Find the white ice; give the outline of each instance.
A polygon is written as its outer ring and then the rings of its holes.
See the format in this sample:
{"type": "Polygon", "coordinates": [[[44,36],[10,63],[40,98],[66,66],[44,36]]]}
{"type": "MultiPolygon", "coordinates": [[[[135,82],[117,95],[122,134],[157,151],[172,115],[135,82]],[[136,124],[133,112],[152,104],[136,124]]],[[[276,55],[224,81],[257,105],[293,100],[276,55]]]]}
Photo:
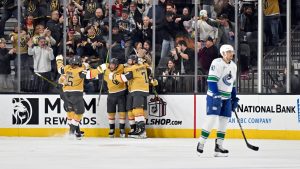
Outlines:
{"type": "Polygon", "coordinates": [[[219,169],[300,169],[300,141],[264,140],[249,140],[250,143],[261,148],[258,152],[252,151],[246,147],[244,140],[227,139],[224,143],[224,147],[229,149],[229,157],[213,157],[214,140],[209,140],[205,146],[203,155],[199,157],[196,152],[197,139],[158,139],[152,138],[144,139],[96,138],[85,138],[82,140],[72,140],[59,137],[49,138],[0,137],[0,169],[200,169],[204,168],[219,169]]]}

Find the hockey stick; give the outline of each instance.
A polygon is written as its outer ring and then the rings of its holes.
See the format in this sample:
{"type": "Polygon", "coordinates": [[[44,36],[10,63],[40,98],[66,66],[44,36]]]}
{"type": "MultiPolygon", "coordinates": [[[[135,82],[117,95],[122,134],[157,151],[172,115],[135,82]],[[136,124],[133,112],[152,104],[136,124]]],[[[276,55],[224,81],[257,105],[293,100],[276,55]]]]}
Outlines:
{"type": "Polygon", "coordinates": [[[55,82],[48,79],[40,74],[36,72],[34,72],[37,76],[46,81],[52,85],[57,88],[59,85],[59,84],[55,82]]]}
{"type": "MultiPolygon", "coordinates": [[[[102,79],[99,93],[98,97],[97,106],[99,106],[102,93],[104,78],[106,69],[105,71],[104,69],[103,75],[103,79],[102,79]]],[[[107,64],[109,55],[109,49],[106,56],[106,59],[105,64],[107,64]]]]}
{"type": "Polygon", "coordinates": [[[244,131],[240,122],[240,120],[235,110],[234,112],[236,117],[240,128],[242,132],[242,134],[248,148],[254,150],[254,151],[258,151],[259,149],[259,147],[252,145],[249,143],[248,142],[245,135],[244,131]]]}
{"type": "Polygon", "coordinates": [[[52,81],[47,78],[36,72],[33,73],[35,74],[42,79],[46,81],[55,87],[56,91],[57,89],[59,93],[62,100],[68,102],[69,104],[73,103],[68,99],[70,98],[66,97],[64,91],[63,93],[62,87],[61,85],[53,81],[52,81]]]}

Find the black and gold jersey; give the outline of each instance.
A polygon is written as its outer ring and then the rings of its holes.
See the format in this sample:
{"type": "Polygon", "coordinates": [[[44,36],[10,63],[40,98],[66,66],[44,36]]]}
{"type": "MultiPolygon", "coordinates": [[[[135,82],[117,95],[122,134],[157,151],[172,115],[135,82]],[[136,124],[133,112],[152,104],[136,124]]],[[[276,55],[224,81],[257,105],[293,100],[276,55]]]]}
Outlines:
{"type": "Polygon", "coordinates": [[[77,66],[76,68],[72,68],[72,66],[68,65],[64,66],[62,60],[58,60],[57,62],[57,66],[58,72],[64,75],[65,76],[65,80],[63,88],[63,91],[68,92],[76,91],[83,92],[84,80],[85,79],[81,77],[81,73],[85,70],[85,66],[77,66]]]}
{"type": "MultiPolygon", "coordinates": [[[[124,73],[124,66],[123,64],[119,64],[116,70],[112,71],[109,69],[106,69],[104,76],[104,80],[107,82],[107,86],[110,94],[117,93],[123,91],[127,90],[126,89],[126,85],[125,83],[121,83],[115,80],[110,80],[109,78],[109,74],[113,72],[113,73],[120,74],[124,73]]],[[[107,64],[107,68],[109,67],[109,64],[107,64]]]]}
{"type": "Polygon", "coordinates": [[[129,83],[128,84],[128,89],[130,93],[137,92],[149,93],[149,83],[148,70],[148,66],[143,64],[135,64],[137,65],[133,65],[127,68],[126,68],[125,72],[126,72],[125,74],[117,75],[115,76],[115,80],[125,82],[129,83]]]}

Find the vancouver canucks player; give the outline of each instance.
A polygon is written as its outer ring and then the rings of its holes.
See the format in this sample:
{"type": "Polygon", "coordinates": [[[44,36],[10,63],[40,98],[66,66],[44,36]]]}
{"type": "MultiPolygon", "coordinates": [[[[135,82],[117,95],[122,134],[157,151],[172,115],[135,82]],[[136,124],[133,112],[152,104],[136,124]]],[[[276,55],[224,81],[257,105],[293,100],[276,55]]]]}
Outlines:
{"type": "Polygon", "coordinates": [[[223,57],[221,58],[214,59],[210,67],[207,82],[208,82],[207,101],[207,113],[206,120],[204,123],[197,147],[198,154],[204,153],[203,152],[204,145],[216,121],[218,122],[217,133],[217,138],[215,141],[215,156],[228,156],[228,150],[224,149],[222,145],[225,137],[226,128],[228,121],[231,116],[232,112],[237,108],[239,99],[236,96],[236,89],[235,84],[236,78],[237,68],[236,64],[232,61],[234,54],[234,50],[231,45],[225,44],[220,47],[220,53],[223,57]]]}

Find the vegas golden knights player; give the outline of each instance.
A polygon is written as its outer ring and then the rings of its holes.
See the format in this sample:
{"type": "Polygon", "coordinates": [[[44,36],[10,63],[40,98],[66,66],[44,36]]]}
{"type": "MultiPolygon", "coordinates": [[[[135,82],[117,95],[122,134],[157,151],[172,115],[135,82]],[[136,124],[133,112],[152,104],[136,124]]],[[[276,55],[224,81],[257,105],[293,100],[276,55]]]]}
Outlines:
{"type": "MultiPolygon", "coordinates": [[[[107,68],[104,73],[104,79],[107,83],[107,85],[109,93],[107,99],[107,108],[109,124],[110,131],[109,132],[109,137],[114,137],[115,133],[115,123],[116,107],[118,107],[119,119],[120,137],[125,137],[125,125],[126,115],[125,111],[126,111],[125,107],[126,101],[125,97],[126,91],[126,85],[125,83],[121,83],[115,80],[110,80],[109,75],[113,73],[119,74],[123,74],[124,72],[124,66],[123,64],[119,64],[118,59],[114,58],[112,58],[108,64],[104,66],[102,65],[100,66],[102,70],[106,67],[108,67],[107,68]]],[[[97,71],[95,70],[91,70],[90,73],[93,75],[97,73],[97,71]]],[[[88,75],[89,74],[89,70],[87,74],[88,75]]]]}
{"type": "MultiPolygon", "coordinates": [[[[138,59],[136,55],[129,55],[127,64],[132,65],[127,68],[126,69],[126,73],[124,74],[120,74],[114,73],[110,75],[110,79],[120,82],[128,82],[128,86],[129,94],[131,95],[132,109],[132,113],[134,116],[135,123],[136,127],[134,132],[131,134],[135,137],[142,138],[146,138],[145,124],[144,107],[147,102],[147,97],[149,94],[149,76],[151,72],[147,65],[142,63],[138,65],[138,59]]],[[[130,113],[128,116],[130,117],[130,113]]]]}
{"type": "MultiPolygon", "coordinates": [[[[80,56],[74,56],[69,60],[69,64],[65,66],[63,64],[63,56],[59,54],[56,58],[57,68],[58,71],[61,75],[59,79],[59,83],[63,85],[62,89],[61,98],[64,102],[64,108],[67,113],[68,124],[70,127],[69,135],[74,135],[79,139],[83,136],[83,132],[80,129],[79,124],[83,116],[85,110],[84,106],[83,93],[84,83],[84,79],[87,78],[87,74],[86,67],[82,65],[80,56]]],[[[97,67],[96,71],[102,72],[101,67],[97,67]]],[[[89,77],[93,77],[91,74],[89,77]]]]}

